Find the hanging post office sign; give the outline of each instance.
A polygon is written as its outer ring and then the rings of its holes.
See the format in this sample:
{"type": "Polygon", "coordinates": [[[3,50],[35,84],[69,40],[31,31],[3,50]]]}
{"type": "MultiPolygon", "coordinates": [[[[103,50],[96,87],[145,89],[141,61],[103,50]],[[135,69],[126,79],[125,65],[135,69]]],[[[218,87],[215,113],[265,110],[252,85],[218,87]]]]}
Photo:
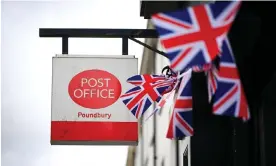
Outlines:
{"type": "Polygon", "coordinates": [[[72,145],[108,145],[112,144],[121,145],[137,145],[138,141],[138,123],[136,119],[122,102],[119,97],[122,93],[131,88],[132,85],[126,83],[127,78],[137,74],[138,66],[138,60],[133,56],[88,56],[58,55],[53,57],[52,94],[51,132],[51,145],[58,145],[67,144],[72,145]]]}

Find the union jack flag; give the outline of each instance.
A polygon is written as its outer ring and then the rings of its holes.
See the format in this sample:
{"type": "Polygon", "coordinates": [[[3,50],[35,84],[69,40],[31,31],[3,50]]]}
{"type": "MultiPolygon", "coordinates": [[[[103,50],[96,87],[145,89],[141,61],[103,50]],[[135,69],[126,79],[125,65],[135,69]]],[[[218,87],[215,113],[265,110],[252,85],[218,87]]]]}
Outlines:
{"type": "Polygon", "coordinates": [[[179,11],[164,13],[159,13],[152,16],[152,20],[159,35],[160,40],[166,51],[167,56],[171,63],[171,68],[175,71],[182,71],[197,65],[202,65],[210,62],[220,53],[222,42],[225,38],[235,18],[241,4],[239,1],[231,1],[229,2],[223,1],[190,7],[179,11]]]}
{"type": "Polygon", "coordinates": [[[148,75],[144,75],[143,78],[144,83],[131,89],[124,94],[119,98],[121,98],[123,102],[131,112],[137,119],[141,117],[144,113],[151,105],[155,101],[159,102],[165,90],[169,88],[170,85],[171,87],[172,82],[170,81],[156,82],[152,82],[152,76],[148,75]]]}
{"type": "Polygon", "coordinates": [[[167,79],[165,75],[156,75],[145,74],[141,75],[135,75],[127,79],[127,82],[137,86],[144,84],[145,82],[150,83],[151,83],[159,81],[165,81],[167,79]]]}
{"type": "Polygon", "coordinates": [[[136,75],[129,78],[128,78],[127,82],[132,84],[138,86],[142,85],[147,82],[147,83],[160,82],[169,82],[167,83],[171,82],[171,86],[170,86],[162,93],[165,94],[171,91],[172,91],[172,90],[174,86],[176,81],[176,77],[174,77],[168,78],[167,76],[163,75],[156,75],[144,74],[142,75],[136,75]]]}
{"type": "Polygon", "coordinates": [[[212,65],[211,63],[207,63],[209,64],[205,64],[201,66],[197,65],[192,67],[192,70],[195,72],[200,72],[207,71],[211,69],[212,65]]]}
{"type": "Polygon", "coordinates": [[[249,109],[245,95],[239,75],[238,71],[230,44],[227,38],[223,41],[222,50],[223,50],[221,55],[219,71],[214,73],[217,79],[217,89],[214,95],[213,113],[217,115],[226,115],[241,118],[245,120],[249,120],[250,116],[249,109]]]}
{"type": "Polygon", "coordinates": [[[212,98],[216,91],[218,86],[217,81],[217,79],[214,73],[217,73],[217,70],[215,66],[211,66],[213,67],[208,71],[205,72],[206,76],[207,76],[207,80],[208,96],[208,101],[211,102],[212,98]]]}
{"type": "Polygon", "coordinates": [[[192,92],[191,85],[192,87],[191,80],[191,70],[188,70],[189,74],[182,78],[179,89],[177,98],[175,102],[173,113],[170,122],[167,134],[167,138],[176,138],[181,139],[187,136],[189,136],[193,135],[192,120],[192,92]]]}
{"type": "Polygon", "coordinates": [[[157,112],[164,106],[167,102],[168,101],[172,98],[174,97],[175,91],[175,90],[178,86],[179,85],[179,81],[176,81],[171,87],[173,88],[169,90],[171,90],[170,93],[164,94],[164,95],[158,103],[156,108],[154,110],[146,119],[146,121],[157,112]]]}
{"type": "Polygon", "coordinates": [[[214,64],[212,63],[207,63],[209,64],[205,64],[201,66],[197,65],[198,66],[193,66],[192,68],[193,72],[205,72],[205,74],[207,78],[208,97],[208,101],[211,102],[212,97],[214,94],[217,88],[217,82],[216,78],[214,74],[214,72],[217,72],[217,70],[214,64]]]}

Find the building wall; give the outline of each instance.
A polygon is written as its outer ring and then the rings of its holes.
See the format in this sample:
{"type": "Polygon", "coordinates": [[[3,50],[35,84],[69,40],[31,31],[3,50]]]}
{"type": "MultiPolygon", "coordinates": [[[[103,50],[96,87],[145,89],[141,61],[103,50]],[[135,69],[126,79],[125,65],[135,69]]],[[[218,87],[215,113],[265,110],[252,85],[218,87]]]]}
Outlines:
{"type": "MultiPolygon", "coordinates": [[[[154,134],[153,129],[153,118],[151,118],[146,121],[143,118],[141,124],[144,132],[143,133],[144,145],[143,143],[144,149],[144,166],[153,166],[154,159],[153,148],[153,138],[154,134]]],[[[152,112],[153,110],[153,106],[151,106],[147,111],[147,113],[152,112]]],[[[145,114],[144,117],[147,117],[148,114],[145,114]]]]}
{"type": "MultiPolygon", "coordinates": [[[[135,166],[153,166],[153,146],[152,142],[153,136],[153,120],[152,118],[147,121],[146,121],[142,119],[140,120],[139,133],[139,140],[137,148],[136,146],[136,151],[134,160],[135,166]]],[[[153,111],[153,107],[148,108],[148,112],[153,111]]]]}
{"type": "MultiPolygon", "coordinates": [[[[140,122],[139,143],[135,150],[134,166],[176,166],[177,162],[179,166],[183,166],[183,154],[187,146],[188,148],[188,156],[189,166],[191,165],[190,160],[191,160],[190,153],[190,138],[178,141],[178,163],[176,160],[177,158],[176,146],[177,144],[175,140],[171,140],[166,137],[168,127],[172,112],[173,106],[173,100],[167,104],[157,113],[155,115],[156,121],[153,116],[149,119],[145,120],[153,110],[155,106],[151,106],[144,115],[144,119],[141,119],[140,122]],[[154,162],[154,147],[156,150],[156,162],[154,162]],[[155,126],[156,135],[154,140],[154,126],[155,126]],[[154,120],[157,123],[154,125],[154,120]],[[156,163],[156,165],[153,164],[156,163]]],[[[143,59],[141,65],[140,75],[145,73],[152,74],[161,74],[163,67],[164,67],[170,64],[168,59],[145,48],[144,47],[143,59]]],[[[145,43],[151,46],[156,48],[161,51],[164,51],[158,40],[154,39],[146,39],[145,43]]],[[[153,28],[149,20],[148,27],[149,29],[153,28]]]]}
{"type": "MultiPolygon", "coordinates": [[[[137,147],[136,145],[135,151],[136,151],[134,159],[134,166],[142,166],[141,162],[142,158],[141,157],[142,152],[142,148],[141,144],[142,146],[141,142],[142,138],[141,140],[141,134],[139,134],[139,142],[137,147]]],[[[133,166],[132,164],[131,166],[133,166]]],[[[129,161],[129,158],[128,159],[129,161]]]]}

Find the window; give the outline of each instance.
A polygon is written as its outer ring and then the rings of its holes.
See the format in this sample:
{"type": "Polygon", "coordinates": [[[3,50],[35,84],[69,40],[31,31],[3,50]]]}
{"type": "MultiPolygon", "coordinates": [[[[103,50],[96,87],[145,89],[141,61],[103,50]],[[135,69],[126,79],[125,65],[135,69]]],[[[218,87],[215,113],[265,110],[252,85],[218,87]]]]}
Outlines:
{"type": "Polygon", "coordinates": [[[165,166],[165,158],[163,158],[161,164],[161,166],[165,166]]]}
{"type": "Polygon", "coordinates": [[[154,146],[155,144],[155,136],[153,134],[150,144],[150,146],[154,146]]]}
{"type": "Polygon", "coordinates": [[[188,166],[188,146],[187,146],[183,154],[183,166],[188,166]]]}

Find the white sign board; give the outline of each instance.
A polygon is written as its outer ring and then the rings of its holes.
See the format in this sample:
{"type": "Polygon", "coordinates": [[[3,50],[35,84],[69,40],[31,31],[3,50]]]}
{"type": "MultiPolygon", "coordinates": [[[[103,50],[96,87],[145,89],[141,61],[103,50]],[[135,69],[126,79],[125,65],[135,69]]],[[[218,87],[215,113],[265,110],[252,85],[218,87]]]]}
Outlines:
{"type": "Polygon", "coordinates": [[[131,113],[120,99],[119,96],[134,86],[125,81],[130,77],[137,74],[138,66],[138,60],[132,56],[87,56],[59,55],[53,58],[52,93],[51,135],[51,144],[98,144],[106,145],[107,144],[130,145],[137,145],[138,141],[138,126],[137,119],[131,113]]]}

